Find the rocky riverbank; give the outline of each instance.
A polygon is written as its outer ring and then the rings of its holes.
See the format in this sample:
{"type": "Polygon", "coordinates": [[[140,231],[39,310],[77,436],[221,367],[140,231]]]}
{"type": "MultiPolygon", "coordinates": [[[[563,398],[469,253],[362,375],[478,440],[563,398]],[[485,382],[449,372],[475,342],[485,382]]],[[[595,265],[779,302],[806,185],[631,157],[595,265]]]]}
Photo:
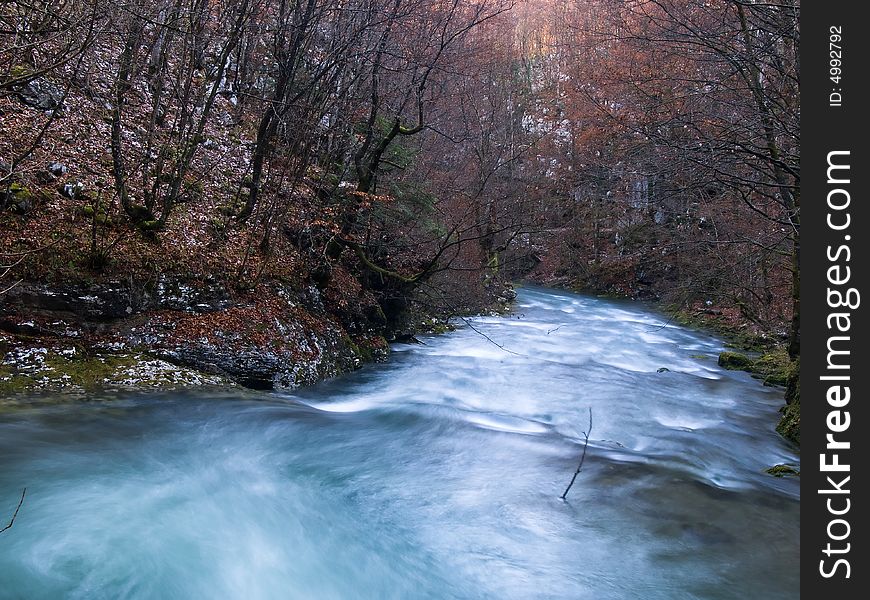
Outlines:
{"type": "Polygon", "coordinates": [[[93,388],[117,387],[130,388],[235,384],[257,389],[291,389],[353,370],[367,361],[382,359],[389,353],[379,306],[362,303],[339,314],[327,308],[316,286],[299,289],[277,282],[261,285],[256,294],[236,294],[217,282],[182,280],[161,275],[152,282],[110,281],[86,285],[53,285],[23,282],[12,289],[0,299],[0,389],[6,393],[39,389],[86,391],[93,388]]]}
{"type": "MultiPolygon", "coordinates": [[[[366,294],[346,295],[337,300],[314,285],[300,287],[276,281],[261,284],[255,292],[239,293],[216,280],[180,278],[162,274],[146,282],[114,280],[77,284],[19,283],[0,298],[0,396],[33,391],[64,391],[85,393],[95,390],[173,388],[208,385],[287,390],[309,385],[359,368],[366,363],[385,359],[389,352],[388,340],[412,339],[416,331],[440,331],[447,328],[448,314],[435,318],[418,314],[401,319],[402,328],[388,320],[379,304],[366,294]]],[[[517,293],[507,284],[494,293],[493,311],[506,311],[517,293]]]]}

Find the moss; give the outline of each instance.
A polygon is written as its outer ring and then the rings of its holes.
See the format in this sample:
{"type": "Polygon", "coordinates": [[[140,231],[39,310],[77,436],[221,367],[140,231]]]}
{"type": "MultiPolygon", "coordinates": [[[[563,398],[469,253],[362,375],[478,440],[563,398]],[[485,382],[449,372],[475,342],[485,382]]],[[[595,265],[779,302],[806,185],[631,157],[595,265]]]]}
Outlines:
{"type": "Polygon", "coordinates": [[[353,339],[349,337],[343,338],[343,341],[353,352],[357,356],[364,362],[373,362],[383,357],[383,353],[390,346],[383,336],[372,336],[372,337],[353,339]]]}
{"type": "Polygon", "coordinates": [[[24,84],[33,79],[33,69],[26,65],[17,64],[19,65],[12,65],[4,75],[0,75],[0,81],[10,82],[14,82],[18,85],[24,84]]]}
{"type": "Polygon", "coordinates": [[[15,80],[21,79],[25,79],[31,76],[32,72],[31,68],[25,65],[17,64],[10,67],[8,74],[10,79],[15,80]]]}
{"type": "Polygon", "coordinates": [[[13,182],[15,183],[10,184],[9,189],[10,193],[14,195],[21,200],[29,200],[33,198],[33,193],[29,189],[17,182],[13,182]]]}
{"type": "Polygon", "coordinates": [[[767,473],[776,477],[795,476],[800,476],[800,471],[794,467],[790,465],[784,464],[778,464],[766,469],[767,473]]]}
{"type": "Polygon", "coordinates": [[[36,380],[32,376],[18,373],[7,365],[0,365],[0,396],[10,396],[14,394],[24,392],[34,388],[36,384],[36,380]]]}
{"type": "Polygon", "coordinates": [[[753,364],[753,360],[748,356],[739,353],[726,351],[720,354],[718,360],[718,365],[729,370],[748,370],[753,364]]]}
{"type": "Polygon", "coordinates": [[[787,439],[799,445],[800,443],[800,404],[791,404],[785,406],[782,410],[783,415],[780,420],[776,428],[777,432],[787,439]]]}
{"type": "Polygon", "coordinates": [[[183,184],[183,188],[182,197],[183,201],[198,201],[204,196],[204,184],[200,181],[185,181],[183,184]]]}
{"type": "Polygon", "coordinates": [[[782,436],[798,445],[800,444],[800,380],[799,376],[800,368],[800,361],[799,359],[792,365],[787,382],[785,395],[787,404],[781,409],[782,415],[776,429],[782,436]]]}
{"type": "Polygon", "coordinates": [[[443,334],[457,330],[455,326],[449,323],[445,322],[437,322],[439,323],[434,323],[430,326],[428,326],[427,331],[434,334],[443,334]]]}
{"type": "Polygon", "coordinates": [[[26,360],[21,364],[0,364],[0,397],[9,397],[32,391],[63,391],[90,392],[118,387],[127,388],[150,388],[175,387],[181,385],[229,385],[227,380],[191,370],[172,366],[141,353],[113,354],[90,354],[79,348],[66,350],[62,353],[53,350],[43,351],[38,360],[26,360]]]}
{"type": "Polygon", "coordinates": [[[726,347],[747,352],[761,353],[770,350],[775,347],[775,343],[772,339],[742,329],[720,316],[710,315],[697,312],[691,312],[680,308],[675,305],[669,305],[664,309],[673,322],[684,326],[711,331],[718,336],[727,340],[726,347]]]}
{"type": "Polygon", "coordinates": [[[49,354],[45,361],[46,368],[45,375],[54,380],[86,389],[93,389],[98,388],[115,378],[119,370],[134,366],[137,362],[137,357],[126,355],[88,356],[76,356],[69,358],[56,354],[49,354]]]}
{"type": "Polygon", "coordinates": [[[785,399],[788,404],[800,404],[800,357],[798,357],[791,365],[786,384],[786,388],[785,399]]]}
{"type": "Polygon", "coordinates": [[[20,214],[25,214],[31,211],[34,206],[34,194],[31,190],[17,182],[13,182],[8,187],[6,197],[13,211],[20,214]]]}
{"type": "Polygon", "coordinates": [[[792,371],[792,363],[785,349],[779,348],[764,354],[752,363],[751,368],[751,372],[756,376],[764,380],[765,385],[776,385],[785,386],[792,371]]]}
{"type": "Polygon", "coordinates": [[[145,220],[137,223],[137,227],[141,230],[145,232],[151,232],[155,231],[160,228],[160,221],[156,220],[145,220]]]}
{"type": "Polygon", "coordinates": [[[0,365],[0,391],[10,394],[45,388],[62,388],[75,387],[87,390],[99,388],[116,376],[119,371],[137,364],[136,356],[114,355],[104,357],[84,355],[78,352],[70,358],[49,350],[42,364],[25,372],[8,365],[0,365]]]}

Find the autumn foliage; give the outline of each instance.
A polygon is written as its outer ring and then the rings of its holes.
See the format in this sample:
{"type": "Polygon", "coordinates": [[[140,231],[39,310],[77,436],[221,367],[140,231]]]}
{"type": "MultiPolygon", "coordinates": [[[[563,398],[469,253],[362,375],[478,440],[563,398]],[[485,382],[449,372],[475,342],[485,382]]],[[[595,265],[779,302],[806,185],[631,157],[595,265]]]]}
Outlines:
{"type": "Polygon", "coordinates": [[[324,289],[337,305],[375,297],[389,318],[414,304],[447,313],[473,309],[504,280],[525,277],[736,314],[766,332],[790,333],[792,354],[799,349],[799,7],[796,3],[762,4],[733,0],[571,0],[246,0],[68,1],[26,0],[0,6],[0,242],[5,286],[21,279],[81,279],[176,272],[218,276],[244,293],[276,278],[324,289]]]}

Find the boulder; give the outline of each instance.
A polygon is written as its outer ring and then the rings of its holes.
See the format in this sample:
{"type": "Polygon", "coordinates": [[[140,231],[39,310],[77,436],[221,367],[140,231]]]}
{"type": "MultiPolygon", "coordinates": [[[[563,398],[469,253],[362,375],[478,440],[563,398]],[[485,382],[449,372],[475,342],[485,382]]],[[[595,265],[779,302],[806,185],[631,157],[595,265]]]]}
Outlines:
{"type": "Polygon", "coordinates": [[[233,305],[227,289],[222,284],[215,282],[191,282],[165,275],[161,275],[151,297],[148,302],[149,308],[174,310],[195,313],[207,313],[226,309],[233,305]]]}
{"type": "Polygon", "coordinates": [[[60,107],[64,97],[64,93],[61,89],[44,78],[38,77],[23,84],[16,89],[17,96],[22,103],[28,106],[45,111],[51,111],[60,107]]]}
{"type": "Polygon", "coordinates": [[[130,288],[123,284],[68,285],[50,286],[43,284],[22,284],[10,290],[4,299],[7,306],[39,311],[71,313],[81,318],[99,321],[111,320],[130,316],[134,311],[134,304],[130,288]]]}
{"type": "Polygon", "coordinates": [[[67,198],[74,199],[82,193],[84,189],[84,184],[78,181],[74,183],[67,183],[60,187],[60,193],[67,198]]]}
{"type": "Polygon", "coordinates": [[[16,182],[10,185],[5,195],[5,201],[2,206],[8,207],[12,212],[23,215],[32,211],[35,206],[35,198],[33,193],[27,188],[16,182]]]}
{"type": "Polygon", "coordinates": [[[68,171],[68,167],[58,162],[52,162],[47,166],[47,170],[56,177],[64,176],[68,171]]]}
{"type": "Polygon", "coordinates": [[[729,370],[745,370],[752,366],[754,362],[750,357],[739,353],[726,351],[720,354],[718,360],[718,365],[729,370]]]}

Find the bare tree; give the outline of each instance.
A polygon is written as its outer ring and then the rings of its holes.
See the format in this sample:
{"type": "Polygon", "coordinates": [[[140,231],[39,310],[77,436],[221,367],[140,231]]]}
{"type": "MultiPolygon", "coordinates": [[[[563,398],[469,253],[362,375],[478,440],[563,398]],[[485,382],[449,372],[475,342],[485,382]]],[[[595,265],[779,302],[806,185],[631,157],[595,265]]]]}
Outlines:
{"type": "Polygon", "coordinates": [[[186,178],[200,146],[228,67],[229,57],[237,46],[249,19],[253,0],[213,4],[205,0],[173,0],[156,6],[144,2],[126,5],[117,24],[123,37],[123,47],[119,56],[111,114],[111,149],[115,189],[122,208],[135,224],[147,232],[162,229],[185,192],[186,178]],[[143,137],[127,131],[125,109],[132,95],[141,93],[142,80],[147,80],[148,97],[146,101],[150,106],[149,126],[143,137]]]}

